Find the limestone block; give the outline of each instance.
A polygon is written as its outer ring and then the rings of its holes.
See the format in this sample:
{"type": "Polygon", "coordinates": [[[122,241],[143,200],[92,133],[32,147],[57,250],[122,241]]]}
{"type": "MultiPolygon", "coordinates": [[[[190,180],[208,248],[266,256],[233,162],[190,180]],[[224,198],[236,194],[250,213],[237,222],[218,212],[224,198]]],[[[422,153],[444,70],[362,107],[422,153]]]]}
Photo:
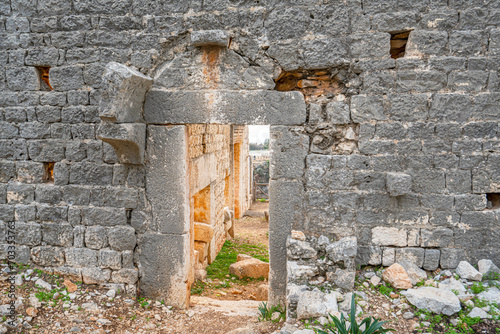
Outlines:
{"type": "Polygon", "coordinates": [[[338,268],[333,272],[327,272],[327,280],[333,282],[335,286],[346,290],[351,290],[354,288],[355,278],[355,271],[353,270],[346,270],[338,268]]]}
{"type": "Polygon", "coordinates": [[[403,267],[396,263],[387,268],[383,273],[382,278],[392,286],[398,289],[411,289],[412,285],[411,281],[407,273],[403,267]]]}
{"type": "Polygon", "coordinates": [[[261,284],[257,289],[256,296],[256,300],[261,301],[267,301],[268,299],[268,294],[269,286],[266,284],[261,284]]]}
{"type": "Polygon", "coordinates": [[[105,142],[109,143],[114,148],[116,155],[121,163],[126,164],[140,164],[144,163],[144,159],[146,135],[146,125],[141,123],[131,124],[123,124],[103,123],[99,125],[97,133],[98,138],[105,142]]]}
{"type": "Polygon", "coordinates": [[[411,193],[412,179],[410,175],[402,173],[387,173],[387,190],[391,196],[399,196],[411,193]]]}
{"type": "Polygon", "coordinates": [[[407,245],[407,229],[401,229],[386,227],[376,227],[372,229],[372,240],[373,244],[377,245],[386,246],[396,246],[403,247],[407,245]]]}
{"type": "Polygon", "coordinates": [[[120,270],[112,272],[112,281],[115,283],[121,283],[134,284],[137,282],[138,278],[138,270],[134,268],[129,269],[125,269],[125,268],[120,270]]]}
{"type": "Polygon", "coordinates": [[[485,259],[481,259],[478,263],[479,272],[484,276],[482,277],[496,277],[500,276],[500,270],[491,260],[485,259]]]}
{"type": "Polygon", "coordinates": [[[82,274],[83,282],[86,284],[98,284],[106,282],[109,278],[109,275],[106,274],[110,272],[106,272],[99,268],[83,268],[82,270],[82,274]]]}
{"type": "Polygon", "coordinates": [[[259,278],[261,277],[268,278],[269,272],[269,263],[264,262],[257,259],[248,259],[231,264],[229,269],[231,274],[236,276],[239,278],[247,277],[254,278],[259,278]]]}
{"type": "Polygon", "coordinates": [[[406,297],[410,303],[420,309],[425,309],[438,314],[453,315],[461,310],[460,301],[456,295],[452,292],[431,287],[420,287],[422,288],[408,290],[406,297]]]}
{"type": "Polygon", "coordinates": [[[469,263],[466,261],[461,261],[458,265],[456,269],[456,272],[461,278],[470,280],[481,281],[483,275],[477,270],[469,263]]]}
{"type": "Polygon", "coordinates": [[[338,311],[337,294],[333,293],[326,294],[318,290],[314,290],[312,291],[308,291],[302,292],[299,296],[297,307],[297,319],[307,319],[314,318],[322,316],[327,316],[330,314],[335,315],[338,311]]]}
{"type": "Polygon", "coordinates": [[[102,93],[99,116],[103,119],[119,123],[130,123],[137,122],[141,117],[143,104],[145,99],[146,93],[152,85],[153,80],[139,72],[124,65],[114,62],[110,62],[106,67],[103,77],[102,84],[103,88],[102,93]]]}
{"type": "Polygon", "coordinates": [[[209,243],[201,241],[195,241],[194,246],[195,250],[198,251],[199,255],[198,254],[201,263],[208,255],[208,253],[209,243]]]}
{"type": "Polygon", "coordinates": [[[193,31],[191,34],[191,41],[192,45],[197,46],[211,46],[228,47],[229,43],[229,39],[230,37],[227,31],[223,30],[202,30],[200,31],[193,31]]]}
{"type": "Polygon", "coordinates": [[[287,243],[287,254],[289,259],[308,259],[313,258],[317,255],[317,251],[311,246],[309,242],[298,240],[288,236],[287,243]]]}
{"type": "Polygon", "coordinates": [[[201,241],[207,243],[211,241],[214,234],[214,230],[213,229],[210,225],[202,223],[195,222],[194,225],[194,240],[197,241],[201,241]]]}
{"type": "Polygon", "coordinates": [[[245,254],[238,254],[237,257],[237,262],[250,259],[252,259],[254,258],[250,256],[245,254]]]}
{"type": "Polygon", "coordinates": [[[425,251],[423,268],[426,270],[432,271],[436,270],[439,266],[440,256],[440,251],[436,249],[426,249],[425,251]]]}
{"type": "Polygon", "coordinates": [[[329,245],[326,249],[328,256],[332,261],[337,262],[343,261],[345,263],[349,260],[353,260],[357,254],[357,237],[345,237],[336,242],[329,245]]]}
{"type": "Polygon", "coordinates": [[[427,275],[426,272],[413,263],[408,261],[402,261],[398,263],[404,268],[408,275],[410,279],[412,284],[415,285],[423,279],[427,279],[427,275]]]}

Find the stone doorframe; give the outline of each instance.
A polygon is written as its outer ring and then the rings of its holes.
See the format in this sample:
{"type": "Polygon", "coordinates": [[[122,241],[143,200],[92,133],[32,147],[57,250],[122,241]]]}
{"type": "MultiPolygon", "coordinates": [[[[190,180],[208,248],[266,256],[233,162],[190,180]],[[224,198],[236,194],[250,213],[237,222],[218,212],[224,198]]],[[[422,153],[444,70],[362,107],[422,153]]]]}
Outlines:
{"type": "Polygon", "coordinates": [[[287,272],[286,263],[286,239],[293,223],[300,223],[303,186],[301,179],[305,165],[305,159],[309,145],[308,136],[293,136],[293,127],[306,123],[306,105],[301,92],[257,91],[226,91],[218,90],[196,91],[175,91],[152,89],[147,94],[143,110],[147,129],[145,162],[146,170],[146,192],[152,215],[149,231],[138,237],[139,268],[141,275],[139,290],[146,296],[157,299],[163,299],[167,304],[179,307],[189,306],[191,261],[190,254],[190,206],[187,133],[185,124],[271,125],[271,161],[269,238],[270,250],[269,299],[270,305],[285,304],[287,272]]]}

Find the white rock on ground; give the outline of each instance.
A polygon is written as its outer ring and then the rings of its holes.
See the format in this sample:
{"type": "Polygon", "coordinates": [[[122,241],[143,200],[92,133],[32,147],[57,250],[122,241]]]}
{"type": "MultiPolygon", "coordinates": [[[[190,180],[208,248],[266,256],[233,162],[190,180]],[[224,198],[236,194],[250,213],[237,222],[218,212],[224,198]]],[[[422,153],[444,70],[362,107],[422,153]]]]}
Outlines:
{"type": "Polygon", "coordinates": [[[438,314],[453,315],[461,310],[460,301],[456,295],[452,292],[431,287],[423,287],[418,289],[409,289],[406,294],[407,300],[413,305],[420,309],[426,309],[438,314]]]}
{"type": "Polygon", "coordinates": [[[485,291],[484,291],[477,295],[477,298],[493,303],[495,303],[500,304],[500,291],[499,289],[495,287],[492,287],[485,291]]]}
{"type": "Polygon", "coordinates": [[[497,274],[500,276],[500,268],[498,268],[491,260],[485,259],[483,259],[478,262],[478,265],[479,271],[483,276],[484,277],[497,274]]]}
{"type": "Polygon", "coordinates": [[[466,261],[461,261],[457,267],[456,272],[461,278],[470,280],[481,281],[482,279],[482,274],[477,270],[469,263],[466,261]]]}
{"type": "Polygon", "coordinates": [[[255,331],[251,328],[238,328],[233,330],[232,330],[226,333],[227,334],[255,334],[255,331]]]}
{"type": "Polygon", "coordinates": [[[475,318],[473,317],[478,317],[482,319],[490,319],[493,317],[490,315],[485,311],[480,308],[476,307],[474,307],[468,315],[468,317],[475,318]]]}
{"type": "Polygon", "coordinates": [[[52,287],[51,284],[48,283],[41,279],[37,279],[39,280],[36,280],[35,285],[36,287],[37,285],[45,289],[50,291],[51,289],[52,291],[52,287]]]}
{"type": "Polygon", "coordinates": [[[399,262],[400,265],[404,268],[408,275],[410,279],[412,284],[415,285],[423,279],[427,279],[427,273],[415,264],[409,261],[404,260],[399,262]]]}
{"type": "Polygon", "coordinates": [[[453,292],[453,290],[455,290],[459,292],[459,294],[466,294],[467,290],[465,286],[459,281],[452,277],[448,278],[450,279],[443,280],[445,281],[439,283],[439,289],[445,290],[453,292]]]}
{"type": "Polygon", "coordinates": [[[370,281],[373,286],[377,286],[380,282],[381,280],[378,276],[374,276],[370,278],[370,281]]]}
{"type": "Polygon", "coordinates": [[[333,293],[324,293],[316,289],[312,291],[305,291],[300,294],[297,306],[297,319],[301,320],[302,319],[316,318],[322,316],[328,316],[328,314],[333,314],[338,312],[337,298],[337,294],[333,293]]]}

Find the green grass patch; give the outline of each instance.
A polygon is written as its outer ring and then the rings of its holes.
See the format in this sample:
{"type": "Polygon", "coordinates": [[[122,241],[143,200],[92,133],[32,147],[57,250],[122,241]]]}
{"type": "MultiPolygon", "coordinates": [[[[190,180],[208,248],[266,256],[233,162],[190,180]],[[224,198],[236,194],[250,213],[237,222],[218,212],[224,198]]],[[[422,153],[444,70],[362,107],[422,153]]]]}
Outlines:
{"type": "Polygon", "coordinates": [[[206,268],[208,278],[213,279],[219,279],[221,280],[226,279],[229,272],[230,265],[236,262],[238,254],[246,254],[265,262],[269,262],[269,256],[268,251],[265,245],[257,245],[240,242],[236,240],[231,241],[227,240],[224,244],[215,261],[206,268]]]}

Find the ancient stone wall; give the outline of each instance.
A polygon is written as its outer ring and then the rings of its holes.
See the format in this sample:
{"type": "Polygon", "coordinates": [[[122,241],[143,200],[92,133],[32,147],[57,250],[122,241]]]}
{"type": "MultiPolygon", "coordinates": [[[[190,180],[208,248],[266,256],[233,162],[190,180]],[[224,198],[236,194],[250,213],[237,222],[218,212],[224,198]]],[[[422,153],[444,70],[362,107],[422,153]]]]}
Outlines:
{"type": "MultiPolygon", "coordinates": [[[[454,267],[461,258],[489,258],[499,264],[497,195],[500,191],[499,90],[498,70],[500,49],[499,4],[494,0],[284,1],[217,1],[97,0],[9,1],[0,3],[0,220],[4,231],[6,222],[17,221],[17,262],[31,262],[83,277],[83,281],[135,283],[140,266],[135,240],[143,240],[152,253],[165,250],[151,241],[161,240],[170,245],[170,234],[143,237],[143,233],[156,224],[146,193],[144,165],[119,164],[112,147],[96,138],[102,72],[106,63],[114,61],[132,66],[154,78],[156,91],[176,93],[173,108],[180,120],[224,121],[224,115],[191,115],[194,104],[242,111],[231,119],[249,119],[243,111],[259,107],[267,100],[266,110],[273,110],[278,103],[269,90],[299,90],[307,96],[307,125],[272,127],[273,160],[281,162],[271,166],[271,188],[294,195],[293,220],[281,211],[275,213],[276,220],[289,223],[309,236],[357,236],[359,264],[389,264],[399,258],[409,256],[425,268],[454,267]],[[209,29],[227,30],[231,36],[228,49],[192,45],[189,33],[209,29]],[[258,103],[243,106],[237,104],[242,89],[258,103]],[[280,160],[293,150],[293,159],[280,160]],[[218,89],[212,96],[200,92],[218,89]]],[[[178,130],[148,125],[148,140],[160,141],[157,135],[178,130]]],[[[274,207],[281,210],[287,203],[278,196],[274,207]]],[[[6,258],[5,244],[1,245],[0,258],[6,258]]],[[[275,114],[259,122],[273,123],[275,114]]],[[[148,122],[160,123],[152,112],[148,122]]],[[[174,243],[183,244],[184,237],[177,236],[174,243]]]]}

